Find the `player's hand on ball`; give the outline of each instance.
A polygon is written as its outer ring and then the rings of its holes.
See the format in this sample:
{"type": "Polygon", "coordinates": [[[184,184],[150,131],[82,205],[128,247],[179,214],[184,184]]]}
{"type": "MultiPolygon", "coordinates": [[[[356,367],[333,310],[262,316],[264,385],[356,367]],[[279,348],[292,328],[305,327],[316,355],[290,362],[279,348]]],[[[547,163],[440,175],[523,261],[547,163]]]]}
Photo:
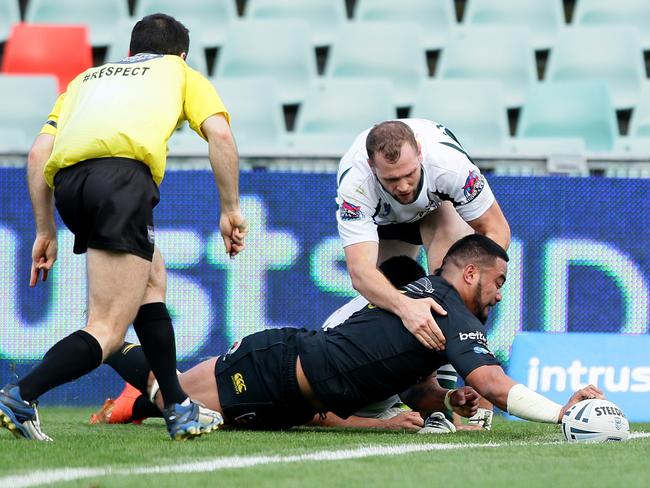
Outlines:
{"type": "Polygon", "coordinates": [[[559,418],[561,419],[565,412],[572,406],[580,401],[588,399],[605,399],[603,392],[594,385],[588,385],[587,387],[577,390],[570,398],[567,403],[562,409],[559,418]]]}
{"type": "Polygon", "coordinates": [[[453,411],[459,415],[465,417],[471,417],[476,414],[479,406],[480,395],[471,387],[465,386],[455,390],[450,396],[450,403],[453,411]]]}

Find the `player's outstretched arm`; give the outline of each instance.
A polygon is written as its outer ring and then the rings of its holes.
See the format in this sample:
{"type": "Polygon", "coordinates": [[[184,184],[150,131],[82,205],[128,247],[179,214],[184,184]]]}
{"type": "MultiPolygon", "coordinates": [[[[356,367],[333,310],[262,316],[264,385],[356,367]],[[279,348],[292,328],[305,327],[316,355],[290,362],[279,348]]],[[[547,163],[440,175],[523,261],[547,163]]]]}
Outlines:
{"type": "Polygon", "coordinates": [[[478,367],[465,378],[466,384],[473,386],[481,395],[503,410],[511,414],[526,420],[547,423],[559,423],[565,411],[578,402],[584,399],[595,398],[604,399],[602,391],[591,385],[577,391],[572,395],[566,405],[562,406],[531,390],[523,384],[517,383],[505,373],[500,366],[492,365],[478,367]]]}
{"type": "Polygon", "coordinates": [[[380,429],[416,431],[422,428],[424,423],[422,417],[418,412],[410,411],[405,411],[392,418],[388,419],[369,418],[356,416],[351,416],[346,419],[339,417],[330,411],[323,419],[319,414],[307,425],[316,426],[345,428],[380,429]]]}
{"type": "Polygon", "coordinates": [[[432,311],[440,315],[446,315],[446,311],[431,298],[413,299],[408,297],[396,289],[382,273],[377,269],[378,249],[378,242],[366,241],[353,244],[345,247],[346,264],[352,281],[353,287],[371,303],[378,307],[389,311],[399,316],[408,330],[427,348],[438,350],[444,349],[445,338],[433,317],[432,311]]]}

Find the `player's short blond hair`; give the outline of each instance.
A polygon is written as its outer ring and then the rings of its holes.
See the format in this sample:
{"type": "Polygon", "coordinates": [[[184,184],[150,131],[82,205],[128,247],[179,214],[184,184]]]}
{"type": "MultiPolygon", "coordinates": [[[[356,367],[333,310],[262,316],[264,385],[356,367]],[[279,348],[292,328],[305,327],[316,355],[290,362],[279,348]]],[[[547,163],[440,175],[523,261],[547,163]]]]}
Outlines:
{"type": "Polygon", "coordinates": [[[403,122],[396,120],[392,120],[383,122],[374,126],[370,131],[366,139],[366,147],[369,161],[373,162],[374,158],[377,153],[381,154],[384,158],[391,162],[397,161],[400,155],[402,146],[407,143],[417,150],[417,143],[415,135],[410,127],[403,122]]]}

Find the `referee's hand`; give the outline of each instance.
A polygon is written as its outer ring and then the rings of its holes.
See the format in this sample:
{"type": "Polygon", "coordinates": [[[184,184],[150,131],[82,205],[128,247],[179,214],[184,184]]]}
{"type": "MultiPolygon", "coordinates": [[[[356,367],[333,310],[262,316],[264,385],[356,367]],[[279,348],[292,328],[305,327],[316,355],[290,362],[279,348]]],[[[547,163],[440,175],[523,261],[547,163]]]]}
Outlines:
{"type": "Polygon", "coordinates": [[[43,282],[47,280],[48,274],[57,258],[58,247],[57,242],[56,235],[53,236],[39,235],[35,239],[32,250],[32,261],[29,287],[34,287],[38,282],[40,277],[43,282]]]}
{"type": "Polygon", "coordinates": [[[220,230],[224,242],[226,253],[230,255],[231,258],[235,256],[245,248],[244,238],[248,232],[248,223],[238,210],[234,212],[226,213],[222,213],[220,219],[220,230]]]}

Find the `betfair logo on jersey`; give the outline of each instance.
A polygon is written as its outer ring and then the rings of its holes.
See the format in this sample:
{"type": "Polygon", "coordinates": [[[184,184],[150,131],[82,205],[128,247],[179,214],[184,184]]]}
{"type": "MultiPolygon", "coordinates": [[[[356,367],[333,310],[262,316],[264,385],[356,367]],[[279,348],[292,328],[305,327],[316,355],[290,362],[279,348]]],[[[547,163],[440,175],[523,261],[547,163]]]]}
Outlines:
{"type": "Polygon", "coordinates": [[[476,341],[482,344],[487,344],[487,340],[483,332],[479,331],[475,331],[471,332],[459,332],[459,341],[463,341],[467,340],[476,341]]]}
{"type": "Polygon", "coordinates": [[[247,390],[243,375],[240,373],[235,373],[235,374],[231,376],[231,377],[236,393],[240,394],[247,390]]]}

